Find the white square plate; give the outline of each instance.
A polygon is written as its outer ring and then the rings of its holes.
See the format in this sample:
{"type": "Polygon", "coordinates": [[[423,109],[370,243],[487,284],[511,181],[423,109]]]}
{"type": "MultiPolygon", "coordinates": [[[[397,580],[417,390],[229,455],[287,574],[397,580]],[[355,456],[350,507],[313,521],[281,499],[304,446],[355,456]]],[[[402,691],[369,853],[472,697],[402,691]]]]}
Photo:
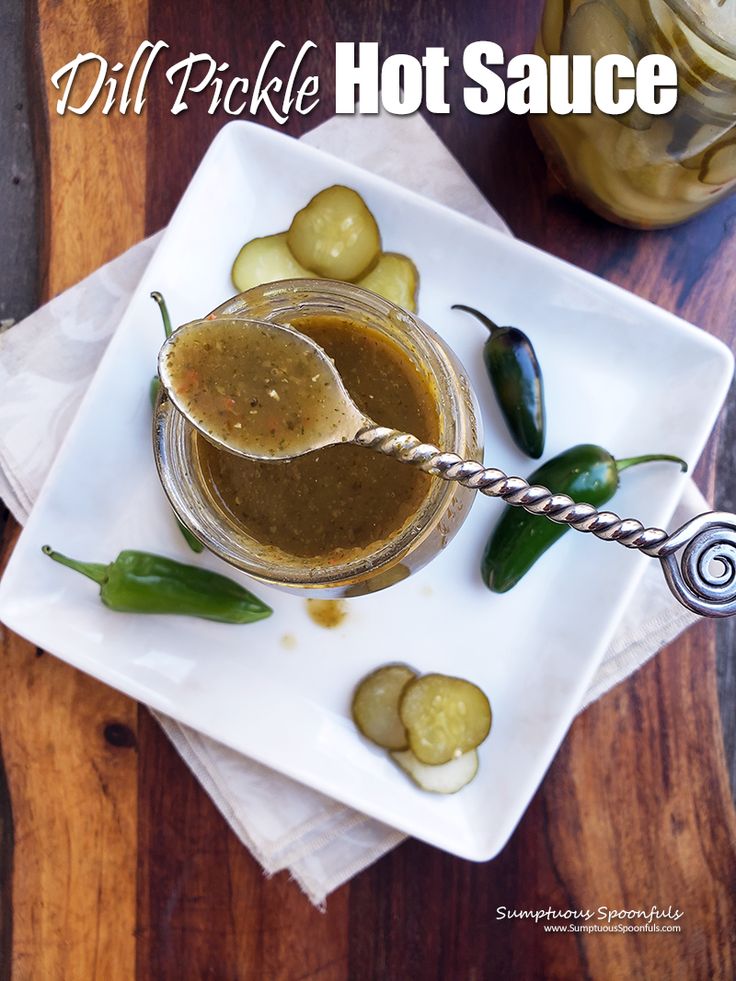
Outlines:
{"type": "MultiPolygon", "coordinates": [[[[494,596],[482,585],[478,570],[481,552],[502,505],[481,498],[451,546],[419,574],[379,594],[349,601],[349,615],[339,630],[323,630],[309,620],[303,599],[256,584],[253,589],[275,608],[273,618],[241,628],[184,618],[117,615],[101,606],[95,585],[49,561],[39,551],[44,542],[84,560],[109,561],[123,548],[140,548],[192,561],[172,519],[152,462],[148,389],[161,339],[160,320],[148,292],[162,290],[177,323],[201,316],[232,294],[228,271],[244,240],[283,229],[314,192],[336,182],[356,187],[378,219],[386,248],[411,254],[421,272],[420,315],[448,340],[463,361],[480,400],[486,426],[486,460],[517,474],[534,468],[512,447],[481,364],[484,329],[450,304],[467,303],[531,333],[544,371],[549,421],[547,457],[579,442],[598,442],[621,456],[657,451],[681,454],[694,465],[714,423],[732,375],[732,356],[725,346],[701,331],[602,280],[297,141],[254,124],[235,122],[220,131],[195,175],[111,342],[11,560],[0,588],[0,616],[9,627],[82,670],[259,761],[417,837],[472,860],[489,859],[504,845],[549,765],[648,560],[614,545],[570,532],[509,595],[494,596]],[[494,710],[493,732],[480,750],[481,766],[477,780],[456,796],[443,798],[418,791],[382,752],[362,739],[351,722],[348,703],[356,681],[376,665],[395,659],[473,679],[489,694],[494,710]],[[289,633],[297,643],[289,650],[282,640],[289,633]]],[[[682,477],[672,465],[660,464],[626,472],[613,506],[622,514],[666,527],[682,489],[682,477]]],[[[197,560],[222,571],[221,562],[209,555],[197,560]]]]}

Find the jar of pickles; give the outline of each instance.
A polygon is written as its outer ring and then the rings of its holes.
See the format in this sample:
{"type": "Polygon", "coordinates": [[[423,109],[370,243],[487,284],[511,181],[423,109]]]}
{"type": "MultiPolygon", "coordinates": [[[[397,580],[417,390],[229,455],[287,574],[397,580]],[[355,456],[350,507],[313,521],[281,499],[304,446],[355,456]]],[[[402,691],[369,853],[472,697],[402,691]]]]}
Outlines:
{"type": "Polygon", "coordinates": [[[606,115],[596,108],[589,115],[548,115],[531,117],[533,131],[552,168],[565,185],[602,216],[622,224],[645,229],[672,225],[694,216],[736,188],[736,0],[547,0],[535,51],[547,59],[552,55],[591,55],[594,62],[607,54],[624,54],[635,64],[648,53],[663,53],[674,60],[678,73],[678,98],[675,108],[665,116],[650,116],[636,106],[622,116],[606,115]]]}

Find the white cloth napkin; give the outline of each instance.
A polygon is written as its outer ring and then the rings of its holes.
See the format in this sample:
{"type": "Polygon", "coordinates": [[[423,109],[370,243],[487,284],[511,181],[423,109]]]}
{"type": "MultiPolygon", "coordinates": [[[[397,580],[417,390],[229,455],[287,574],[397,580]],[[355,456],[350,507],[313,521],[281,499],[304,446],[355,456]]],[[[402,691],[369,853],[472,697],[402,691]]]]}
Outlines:
{"type": "MultiPolygon", "coordinates": [[[[131,249],[18,324],[0,333],[0,496],[19,523],[24,523],[88,384],[160,237],[156,235],[131,249]]],[[[323,905],[327,895],[400,842],[404,835],[248,759],[168,717],[156,714],[161,726],[235,832],[269,874],[287,868],[313,903],[323,905]]],[[[421,117],[355,116],[333,118],[304,137],[305,141],[402,184],[508,233],[508,229],[421,117]]],[[[583,702],[581,709],[635,670],[697,618],[673,600],[655,563],[651,565],[583,702]]],[[[671,524],[674,528],[708,507],[695,485],[689,484],[671,524]]]]}

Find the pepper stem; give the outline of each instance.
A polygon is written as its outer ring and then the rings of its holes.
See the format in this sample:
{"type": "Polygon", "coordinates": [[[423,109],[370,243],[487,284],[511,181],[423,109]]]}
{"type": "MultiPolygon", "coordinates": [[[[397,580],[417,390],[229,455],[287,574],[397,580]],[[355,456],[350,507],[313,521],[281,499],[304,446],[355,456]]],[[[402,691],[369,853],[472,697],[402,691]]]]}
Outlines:
{"type": "Polygon", "coordinates": [[[476,309],[462,304],[454,304],[450,309],[461,310],[472,315],[485,325],[491,334],[495,333],[502,328],[484,314],[476,309]]]}
{"type": "Polygon", "coordinates": [[[679,463],[681,467],[682,472],[687,472],[688,468],[687,462],[678,456],[666,454],[649,454],[640,456],[621,459],[615,461],[617,469],[620,472],[630,467],[643,463],[650,462],[663,461],[679,463]]]}
{"type": "Polygon", "coordinates": [[[150,295],[158,305],[161,313],[166,337],[169,338],[172,333],[172,327],[170,317],[165,300],[162,294],[158,291],[154,291],[150,293],[150,295]]]}
{"type": "Polygon", "coordinates": [[[101,585],[105,584],[108,578],[109,566],[101,563],[91,563],[74,560],[54,550],[48,545],[42,546],[42,552],[53,560],[74,570],[86,576],[101,585]]]}

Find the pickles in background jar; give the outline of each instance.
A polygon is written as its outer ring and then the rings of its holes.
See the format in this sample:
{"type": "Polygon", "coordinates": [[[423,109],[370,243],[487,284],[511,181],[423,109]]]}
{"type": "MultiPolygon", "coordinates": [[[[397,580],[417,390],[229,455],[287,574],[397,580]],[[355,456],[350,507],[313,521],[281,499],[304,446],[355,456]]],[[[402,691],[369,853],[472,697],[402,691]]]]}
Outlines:
{"type": "Polygon", "coordinates": [[[552,115],[530,117],[534,134],[554,171],[585,203],[604,217],[622,224],[644,228],[669,226],[694,216],[736,188],[736,0],[554,0],[547,0],[535,49],[540,56],[588,54],[595,60],[611,52],[626,55],[635,63],[647,53],[661,53],[673,58],[678,70],[678,102],[672,113],[652,117],[636,107],[621,116],[607,116],[595,108],[590,115],[552,115]]]}

